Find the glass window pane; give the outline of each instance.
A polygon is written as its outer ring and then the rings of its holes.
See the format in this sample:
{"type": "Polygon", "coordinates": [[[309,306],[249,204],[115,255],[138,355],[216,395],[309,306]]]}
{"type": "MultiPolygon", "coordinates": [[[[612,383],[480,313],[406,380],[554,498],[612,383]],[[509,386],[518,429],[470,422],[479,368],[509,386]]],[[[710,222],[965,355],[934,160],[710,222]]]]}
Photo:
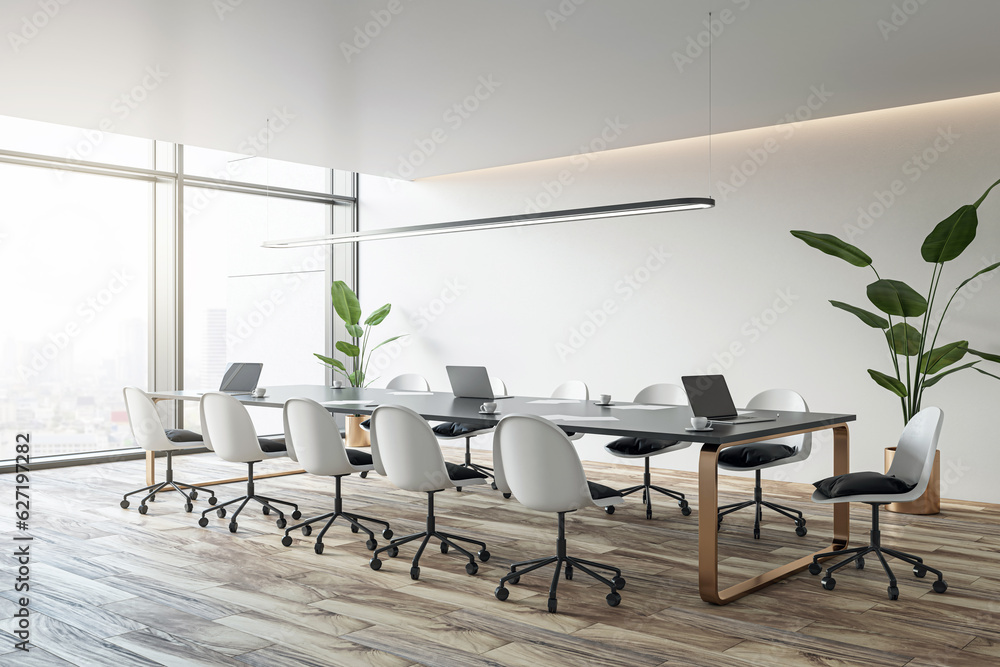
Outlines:
{"type": "Polygon", "coordinates": [[[11,117],[0,116],[0,149],[18,152],[31,153],[71,160],[75,162],[93,162],[148,169],[152,168],[153,154],[151,140],[112,133],[95,129],[85,129],[11,117]]]}
{"type": "Polygon", "coordinates": [[[217,179],[316,192],[330,193],[332,186],[332,170],[325,168],[288,162],[256,156],[195,147],[184,146],[184,174],[217,179]]]}

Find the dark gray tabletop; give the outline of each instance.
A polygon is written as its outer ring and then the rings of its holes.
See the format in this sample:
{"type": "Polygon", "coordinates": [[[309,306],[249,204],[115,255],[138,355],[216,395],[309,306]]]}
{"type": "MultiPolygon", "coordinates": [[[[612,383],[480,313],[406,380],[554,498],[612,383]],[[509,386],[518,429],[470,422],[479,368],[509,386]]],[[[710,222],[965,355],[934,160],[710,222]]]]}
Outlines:
{"type": "MultiPolygon", "coordinates": [[[[630,409],[631,403],[615,401],[612,407],[597,406],[593,400],[551,403],[555,399],[536,397],[514,397],[498,400],[498,413],[494,416],[479,414],[480,399],[456,398],[452,393],[438,392],[423,393],[369,388],[364,389],[348,387],[339,389],[318,385],[269,386],[266,397],[236,396],[244,405],[281,408],[289,397],[306,397],[324,404],[330,412],[350,414],[371,414],[377,405],[393,404],[411,408],[426,419],[467,423],[476,426],[494,426],[502,417],[512,414],[526,414],[550,418],[566,431],[621,436],[645,437],[721,445],[746,440],[779,435],[802,430],[823,428],[856,420],[856,415],[812,412],[781,412],[775,421],[738,425],[715,424],[710,432],[687,432],[692,414],[688,406],[674,406],[656,410],[630,409]],[[614,417],[610,421],[595,417],[614,417]],[[346,401],[364,401],[351,404],[346,401]]],[[[201,393],[193,391],[151,392],[149,396],[158,399],[199,400],[201,393]]]]}

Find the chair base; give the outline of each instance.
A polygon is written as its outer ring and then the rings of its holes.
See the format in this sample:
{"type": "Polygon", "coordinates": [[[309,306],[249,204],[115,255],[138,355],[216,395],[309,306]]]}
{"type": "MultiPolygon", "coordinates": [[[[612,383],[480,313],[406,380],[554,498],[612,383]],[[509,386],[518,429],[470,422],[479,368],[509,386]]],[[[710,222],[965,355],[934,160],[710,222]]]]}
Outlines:
{"type": "Polygon", "coordinates": [[[276,522],[277,528],[284,528],[287,524],[284,514],[275,505],[287,505],[293,509],[291,516],[296,520],[302,517],[297,504],[288,501],[278,500],[256,494],[253,473],[254,462],[248,462],[247,491],[245,495],[227,501],[215,507],[204,510],[198,524],[205,528],[208,524],[207,512],[216,511],[219,518],[225,518],[227,514],[226,507],[236,503],[241,503],[237,509],[230,517],[229,530],[233,533],[237,532],[238,527],[237,518],[251,500],[262,505],[262,512],[266,515],[273,511],[279,516],[276,522]]]}
{"type": "Polygon", "coordinates": [[[148,511],[147,501],[155,501],[155,494],[168,487],[179,492],[186,500],[184,507],[187,512],[193,512],[193,502],[197,499],[199,491],[210,494],[208,501],[210,505],[215,505],[217,501],[214,491],[207,487],[188,484],[173,480],[172,451],[166,451],[166,464],[165,481],[138,489],[124,494],[120,506],[126,510],[130,505],[128,500],[129,496],[141,493],[145,494],[140,503],[138,510],[143,515],[148,511]],[[190,493],[184,490],[190,488],[190,493]]]}
{"type": "Polygon", "coordinates": [[[351,527],[352,533],[363,532],[368,536],[366,545],[369,550],[373,550],[378,546],[373,531],[359,522],[364,521],[383,526],[382,536],[386,539],[390,539],[393,535],[388,522],[382,520],[342,511],[341,476],[336,476],[335,506],[333,512],[310,518],[296,525],[286,528],[285,535],[282,539],[282,544],[287,547],[292,545],[291,532],[301,528],[304,536],[309,536],[312,531],[312,524],[325,520],[328,520],[318,535],[314,545],[314,551],[318,554],[322,554],[324,549],[323,538],[339,516],[345,518],[351,527]]]}
{"type": "Polygon", "coordinates": [[[922,558],[887,547],[881,546],[878,516],[879,506],[886,503],[870,503],[873,509],[873,516],[869,545],[865,546],[822,553],[815,555],[809,567],[810,574],[817,575],[823,570],[818,560],[834,556],[852,555],[827,568],[826,574],[820,582],[825,590],[833,590],[836,582],[832,575],[837,570],[854,562],[856,569],[864,569],[864,556],[874,553],[889,578],[888,595],[890,600],[898,600],[899,592],[896,579],[885,558],[886,554],[912,565],[914,577],[925,578],[927,571],[937,575],[937,580],[933,582],[932,589],[938,593],[943,593],[948,589],[941,572],[924,564],[922,558]]]}
{"type": "Polygon", "coordinates": [[[555,556],[513,563],[508,574],[501,579],[494,595],[501,601],[508,599],[509,593],[505,584],[516,585],[520,581],[520,576],[554,563],[556,567],[551,581],[547,603],[548,611],[554,614],[557,610],[556,592],[561,572],[564,568],[566,580],[572,580],[574,567],[580,570],[599,582],[609,587],[610,593],[605,597],[609,606],[619,606],[621,599],[619,592],[626,584],[620,569],[604,564],[568,556],[566,552],[565,525],[565,512],[560,512],[557,542],[557,552],[555,556]],[[611,580],[594,571],[594,568],[615,573],[611,580]]]}
{"type": "Polygon", "coordinates": [[[478,571],[476,555],[481,562],[487,562],[491,555],[484,542],[436,530],[434,511],[434,494],[439,491],[430,491],[428,495],[428,510],[426,530],[399,538],[392,539],[390,544],[379,548],[374,552],[370,561],[370,565],[373,570],[381,569],[382,562],[378,556],[387,552],[390,558],[395,558],[398,554],[398,547],[405,544],[422,538],[420,546],[412,560],[410,572],[411,579],[418,580],[420,574],[419,561],[427,545],[432,538],[439,540],[441,544],[441,553],[448,553],[450,549],[454,549],[464,555],[469,561],[465,568],[468,575],[475,575],[478,571]],[[473,544],[480,548],[475,556],[468,550],[456,543],[463,542],[473,544]]]}
{"type": "MultiPolygon", "coordinates": [[[[471,436],[465,437],[465,449],[464,462],[458,465],[480,473],[484,475],[488,478],[494,478],[494,473],[493,468],[471,462],[471,446],[470,444],[471,436]]],[[[463,487],[457,486],[455,491],[461,492],[463,487]]],[[[493,489],[496,489],[495,479],[491,485],[493,489]]]]}
{"type": "Polygon", "coordinates": [[[755,509],[755,518],[753,532],[754,539],[760,539],[760,527],[763,517],[763,508],[767,508],[794,521],[796,525],[795,533],[801,537],[807,535],[806,520],[801,511],[764,500],[762,495],[761,476],[760,470],[755,470],[755,479],[754,499],[722,506],[718,509],[717,529],[721,529],[723,518],[727,515],[753,505],[755,509]]]}
{"type": "MultiPolygon", "coordinates": [[[[644,457],[644,475],[642,484],[618,490],[623,497],[642,490],[642,501],[646,508],[646,520],[652,519],[652,500],[651,491],[656,491],[677,501],[683,515],[688,517],[692,512],[683,493],[657,486],[651,483],[650,462],[649,457],[644,457]]],[[[607,506],[604,511],[608,514],[614,514],[615,506],[607,506]]]]}

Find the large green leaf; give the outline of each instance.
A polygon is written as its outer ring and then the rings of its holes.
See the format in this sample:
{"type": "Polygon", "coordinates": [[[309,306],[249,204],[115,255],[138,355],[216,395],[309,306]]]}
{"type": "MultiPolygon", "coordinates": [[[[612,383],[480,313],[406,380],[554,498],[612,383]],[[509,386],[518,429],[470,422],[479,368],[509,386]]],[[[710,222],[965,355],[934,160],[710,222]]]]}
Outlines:
{"type": "Polygon", "coordinates": [[[905,317],[919,317],[926,312],[928,304],[924,297],[903,282],[894,280],[881,279],[868,285],[867,294],[870,301],[880,310],[889,315],[905,317]]]}
{"type": "Polygon", "coordinates": [[[919,370],[923,373],[928,374],[935,374],[952,364],[962,359],[968,350],[968,341],[958,341],[933,349],[926,353],[921,357],[919,370]]]}
{"type": "Polygon", "coordinates": [[[974,367],[977,362],[971,362],[971,363],[956,367],[949,370],[925,379],[922,385],[924,388],[932,386],[946,376],[967,368],[974,367]]]}
{"type": "Polygon", "coordinates": [[[324,356],[317,353],[313,354],[324,363],[340,370],[346,372],[346,368],[343,363],[336,359],[329,357],[324,356]]]}
{"type": "Polygon", "coordinates": [[[975,203],[974,205],[977,209],[985,199],[992,189],[1000,183],[1000,179],[993,183],[975,203]]]}
{"type": "Polygon", "coordinates": [[[885,334],[891,348],[897,355],[914,356],[919,354],[922,337],[919,331],[914,327],[906,323],[897,323],[892,329],[885,334]]]}
{"type": "Polygon", "coordinates": [[[889,322],[884,318],[879,315],[863,309],[838,301],[830,300],[831,305],[835,307],[851,313],[857,316],[863,322],[870,327],[884,330],[889,328],[889,322]]]}
{"type": "Polygon", "coordinates": [[[999,380],[1000,380],[1000,376],[995,375],[986,371],[985,371],[978,367],[974,367],[974,371],[975,370],[983,374],[999,380]]]}
{"type": "Polygon", "coordinates": [[[868,373],[876,383],[900,397],[906,397],[908,392],[905,385],[898,379],[875,370],[868,369],[868,373]]]}
{"type": "Polygon", "coordinates": [[[335,345],[336,349],[350,357],[357,357],[360,355],[361,351],[359,347],[351,343],[344,341],[337,341],[335,345]]]}
{"type": "Polygon", "coordinates": [[[872,258],[855,246],[831,235],[798,230],[792,230],[790,233],[812,247],[832,256],[840,258],[857,267],[866,267],[871,265],[872,258]]]}
{"type": "Polygon", "coordinates": [[[372,348],[369,354],[380,347],[396,340],[410,334],[402,334],[390,338],[381,342],[377,345],[372,348]]]}
{"type": "Polygon", "coordinates": [[[921,247],[921,254],[924,260],[931,263],[943,263],[956,258],[968,247],[975,238],[978,224],[977,208],[973,205],[968,204],[962,206],[947,218],[938,224],[926,238],[921,247]]]}
{"type": "Polygon", "coordinates": [[[364,336],[364,328],[359,325],[355,324],[346,324],[345,327],[347,331],[352,337],[356,338],[360,338],[364,336]]]}
{"type": "Polygon", "coordinates": [[[361,314],[361,308],[357,297],[344,281],[335,281],[331,287],[331,294],[334,308],[339,317],[347,324],[358,324],[361,314]]]}
{"type": "Polygon", "coordinates": [[[956,288],[955,293],[961,289],[970,282],[980,275],[994,270],[1000,267],[1000,262],[998,262],[993,264],[982,269],[969,278],[964,281],[956,288]]]}
{"type": "Polygon", "coordinates": [[[972,349],[968,349],[967,352],[976,356],[978,356],[985,360],[997,363],[1000,363],[1000,355],[978,351],[972,349]]]}
{"type": "Polygon", "coordinates": [[[386,318],[390,311],[392,305],[387,303],[373,312],[369,316],[365,321],[365,325],[375,326],[381,323],[386,318]]]}

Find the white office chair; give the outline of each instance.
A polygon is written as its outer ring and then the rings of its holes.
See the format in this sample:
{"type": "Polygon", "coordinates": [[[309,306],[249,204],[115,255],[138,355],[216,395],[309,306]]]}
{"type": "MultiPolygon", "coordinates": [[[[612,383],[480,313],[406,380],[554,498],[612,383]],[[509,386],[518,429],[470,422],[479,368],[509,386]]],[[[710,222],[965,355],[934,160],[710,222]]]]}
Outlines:
{"type": "MultiPolygon", "coordinates": [[[[202,426],[206,435],[210,434],[213,449],[218,456],[226,461],[246,463],[248,467],[246,494],[221,504],[215,509],[219,518],[226,518],[226,506],[239,502],[239,506],[230,518],[229,529],[234,534],[238,528],[237,518],[251,500],[262,504],[262,512],[266,515],[273,511],[279,516],[276,522],[277,528],[284,528],[287,523],[282,512],[273,505],[280,504],[293,507],[292,518],[298,520],[302,515],[295,503],[256,495],[253,474],[254,462],[286,456],[286,449],[283,443],[260,438],[256,434],[252,421],[245,407],[235,397],[219,392],[211,392],[203,395],[200,400],[202,426]]],[[[207,514],[212,508],[204,510],[198,524],[203,527],[208,525],[207,514]]]]}
{"type": "MultiPolygon", "coordinates": [[[[718,467],[725,470],[746,472],[755,471],[754,499],[720,507],[718,511],[717,529],[721,527],[724,516],[752,505],[756,510],[753,532],[754,539],[759,539],[763,508],[768,508],[796,522],[795,533],[801,537],[807,535],[806,520],[801,511],[764,500],[762,495],[761,470],[772,467],[785,465],[807,459],[811,450],[812,433],[778,438],[772,441],[738,445],[720,450],[718,467]]],[[[783,389],[771,389],[757,395],[747,404],[747,409],[806,412],[808,407],[803,397],[794,391],[783,389]]]]}
{"type": "MultiPolygon", "coordinates": [[[[386,386],[387,390],[408,391],[430,391],[430,386],[427,380],[421,375],[411,373],[398,375],[389,381],[386,386]]],[[[366,431],[370,431],[370,421],[372,420],[368,419],[361,422],[360,427],[366,431]]]]}
{"type": "Polygon", "coordinates": [[[506,600],[510,594],[505,584],[517,585],[521,576],[552,563],[556,565],[549,592],[548,612],[557,611],[556,590],[561,570],[565,564],[565,577],[569,581],[577,568],[611,589],[605,600],[611,606],[617,606],[621,600],[619,592],[626,584],[619,568],[569,556],[566,549],[565,514],[587,507],[606,507],[623,502],[621,494],[613,489],[588,481],[575,448],[563,431],[553,423],[539,416],[511,415],[501,419],[494,436],[494,470],[498,487],[510,491],[520,503],[531,509],[558,513],[558,531],[555,556],[513,563],[508,574],[501,579],[494,593],[498,600],[506,600]],[[594,569],[615,573],[610,580],[594,569]]]}
{"type": "Polygon", "coordinates": [[[467,542],[479,547],[477,555],[483,563],[491,558],[484,542],[436,530],[434,509],[434,494],[448,488],[486,483],[485,476],[477,471],[444,461],[439,445],[430,427],[419,414],[403,406],[383,405],[375,409],[372,416],[372,452],[375,469],[400,489],[427,494],[428,506],[425,531],[390,540],[390,544],[375,551],[370,562],[371,569],[378,570],[383,566],[378,556],[386,551],[391,559],[397,556],[399,546],[418,539],[422,541],[412,561],[410,575],[413,580],[419,579],[419,560],[431,538],[441,541],[441,553],[448,553],[450,547],[467,556],[466,572],[472,576],[478,572],[476,557],[456,542],[467,542]]]}
{"type": "Polygon", "coordinates": [[[323,538],[338,517],[343,517],[348,521],[352,532],[362,531],[369,536],[365,546],[372,551],[378,546],[373,531],[360,522],[363,521],[383,526],[382,536],[387,540],[394,534],[386,521],[342,511],[341,481],[344,476],[373,470],[372,455],[368,452],[346,448],[335,420],[326,408],[311,399],[303,398],[291,398],[285,402],[283,411],[285,442],[289,458],[300,463],[306,471],[314,475],[335,477],[334,511],[308,519],[299,524],[286,528],[282,543],[286,548],[292,544],[291,532],[301,528],[303,535],[308,537],[312,531],[312,523],[327,520],[316,539],[314,549],[317,554],[322,554],[324,549],[323,538]]]}
{"type": "Polygon", "coordinates": [[[217,501],[213,490],[207,488],[175,481],[173,477],[172,455],[175,451],[204,447],[202,437],[193,431],[178,429],[165,430],[152,400],[139,387],[123,387],[123,394],[131,430],[137,445],[146,451],[165,452],[166,456],[165,481],[147,486],[125,494],[120,504],[123,509],[127,509],[130,505],[127,497],[140,493],[145,493],[138,508],[139,514],[146,514],[148,510],[147,501],[154,501],[156,493],[169,486],[184,496],[186,500],[184,507],[187,512],[193,512],[193,501],[197,499],[199,490],[210,494],[208,501],[210,505],[215,505],[217,501]]]}
{"type": "MultiPolygon", "coordinates": [[[[691,514],[691,509],[683,493],[652,485],[650,470],[650,457],[680,450],[690,446],[690,442],[671,441],[646,438],[622,437],[605,446],[605,450],[616,457],[625,458],[644,458],[644,474],[643,483],[619,491],[623,497],[642,489],[643,502],[646,506],[646,519],[652,519],[652,490],[676,499],[683,515],[687,516],[691,514]]],[[[658,405],[687,405],[687,397],[683,387],[671,384],[655,384],[644,388],[635,396],[634,403],[658,405]]],[[[616,508],[612,505],[604,509],[609,514],[613,514],[616,508]]]]}
{"type": "MultiPolygon", "coordinates": [[[[492,468],[471,462],[471,448],[470,444],[471,438],[481,435],[485,435],[493,432],[496,426],[487,426],[483,427],[453,422],[444,422],[431,427],[437,439],[446,441],[465,438],[465,452],[464,461],[461,465],[492,477],[492,468]]],[[[495,377],[490,377],[491,386],[494,396],[503,396],[507,394],[507,388],[502,379],[495,377]]],[[[460,485],[456,490],[461,491],[460,485]]],[[[492,486],[496,488],[495,482],[492,486]]]]}
{"type": "MultiPolygon", "coordinates": [[[[589,388],[583,381],[575,380],[570,380],[561,384],[551,393],[550,397],[555,398],[585,400],[589,400],[589,388]]],[[[584,434],[572,432],[566,432],[567,437],[571,440],[577,440],[582,438],[584,434]]]]}
{"type": "Polygon", "coordinates": [[[936,407],[928,407],[915,414],[902,431],[892,463],[887,473],[867,472],[849,473],[816,482],[812,500],[817,503],[826,504],[849,502],[862,502],[872,505],[872,522],[869,545],[816,554],[809,568],[810,574],[817,575],[823,570],[818,560],[834,556],[853,555],[829,567],[821,582],[824,589],[833,590],[836,583],[832,575],[837,570],[851,563],[858,569],[864,569],[864,556],[874,552],[890,580],[887,591],[890,600],[898,599],[899,592],[896,579],[885,558],[885,553],[913,566],[913,574],[919,578],[925,577],[928,571],[938,576],[932,587],[935,593],[944,593],[948,587],[941,572],[924,564],[920,557],[882,546],[879,525],[879,510],[881,505],[897,502],[908,502],[919,498],[925,491],[932,471],[943,420],[943,411],[936,407]]]}

